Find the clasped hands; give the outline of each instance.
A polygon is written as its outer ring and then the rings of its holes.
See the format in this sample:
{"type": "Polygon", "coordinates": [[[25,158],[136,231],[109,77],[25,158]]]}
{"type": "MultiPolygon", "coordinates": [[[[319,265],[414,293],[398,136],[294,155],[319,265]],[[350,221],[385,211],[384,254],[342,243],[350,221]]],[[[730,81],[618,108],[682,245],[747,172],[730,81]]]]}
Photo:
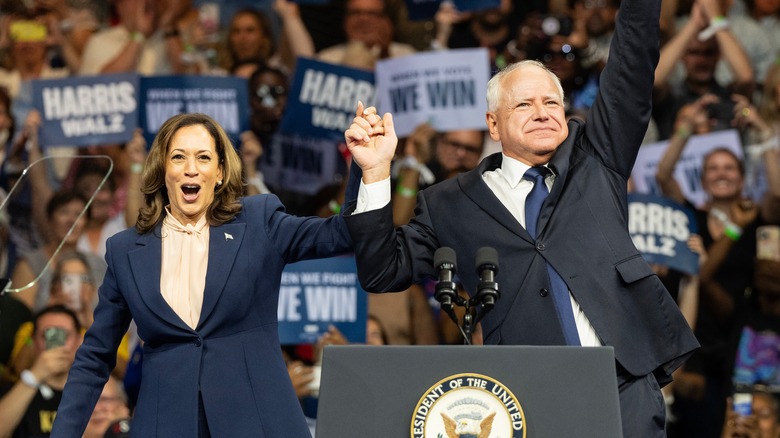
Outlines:
{"type": "Polygon", "coordinates": [[[363,183],[368,184],[389,178],[391,164],[398,141],[394,128],[393,119],[391,113],[386,113],[380,118],[375,107],[364,108],[363,102],[358,102],[356,114],[351,125],[345,132],[345,140],[352,156],[363,172],[363,183]]]}

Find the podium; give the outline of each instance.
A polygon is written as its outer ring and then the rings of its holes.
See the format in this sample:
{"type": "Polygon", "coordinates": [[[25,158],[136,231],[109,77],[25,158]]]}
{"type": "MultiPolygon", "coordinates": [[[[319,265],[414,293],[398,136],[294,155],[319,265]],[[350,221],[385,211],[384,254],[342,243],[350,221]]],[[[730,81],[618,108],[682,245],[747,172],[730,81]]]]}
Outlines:
{"type": "Polygon", "coordinates": [[[324,351],[316,430],[316,438],[415,437],[447,438],[470,434],[478,437],[479,429],[494,428],[491,437],[552,437],[605,438],[622,436],[614,353],[611,347],[525,346],[347,346],[326,346],[324,351]]]}

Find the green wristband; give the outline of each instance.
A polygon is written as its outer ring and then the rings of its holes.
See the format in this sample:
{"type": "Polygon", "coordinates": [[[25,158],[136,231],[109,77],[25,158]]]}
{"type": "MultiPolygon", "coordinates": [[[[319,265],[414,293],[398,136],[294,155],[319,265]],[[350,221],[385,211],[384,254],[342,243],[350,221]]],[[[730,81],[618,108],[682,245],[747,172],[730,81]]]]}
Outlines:
{"type": "Polygon", "coordinates": [[[408,198],[416,197],[417,193],[417,190],[409,188],[398,186],[396,189],[396,191],[399,195],[403,197],[408,198]]]}

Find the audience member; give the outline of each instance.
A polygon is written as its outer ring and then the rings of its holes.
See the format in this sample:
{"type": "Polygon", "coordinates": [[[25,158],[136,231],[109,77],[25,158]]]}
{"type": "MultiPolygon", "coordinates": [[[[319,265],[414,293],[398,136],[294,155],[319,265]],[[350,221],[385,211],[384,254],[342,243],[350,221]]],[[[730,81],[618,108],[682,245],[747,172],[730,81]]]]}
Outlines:
{"type": "Polygon", "coordinates": [[[512,14],[512,2],[508,0],[502,0],[499,6],[468,13],[457,13],[451,2],[443,2],[436,16],[438,27],[435,48],[449,48],[453,49],[478,47],[487,48],[492,72],[507,65],[507,62],[500,55],[505,46],[512,38],[511,18],[512,14]]]}
{"type": "MultiPolygon", "coordinates": [[[[93,312],[98,300],[97,295],[97,286],[93,281],[87,256],[76,251],[62,253],[53,269],[51,291],[46,307],[58,305],[66,308],[76,314],[83,332],[89,328],[93,321],[93,312]]],[[[20,324],[15,332],[13,350],[10,355],[9,368],[10,373],[17,375],[23,370],[29,368],[35,359],[36,353],[32,345],[34,331],[31,323],[20,324]]],[[[115,375],[122,376],[126,368],[129,356],[127,335],[123,340],[117,354],[117,366],[114,371],[115,375]]]]}
{"type": "Polygon", "coordinates": [[[716,112],[720,128],[729,127],[732,117],[731,93],[736,92],[749,96],[754,83],[754,74],[747,55],[728,27],[719,27],[713,36],[703,40],[699,36],[713,18],[722,16],[722,12],[719,8],[718,0],[695,0],[688,22],[681,29],[667,44],[662,47],[659,62],[655,72],[653,116],[658,126],[661,140],[671,137],[675,118],[681,107],[708,93],[716,95],[719,99],[721,111],[716,112]],[[731,84],[721,84],[717,82],[715,72],[716,66],[721,57],[733,71],[734,79],[731,84]],[[685,72],[681,81],[671,77],[679,60],[683,62],[685,72]]]}
{"type": "Polygon", "coordinates": [[[154,3],[149,0],[114,0],[113,7],[117,24],[94,34],[86,44],[79,71],[80,75],[92,75],[102,73],[137,72],[145,75],[183,73],[186,67],[183,57],[185,48],[178,22],[191,10],[191,0],[160,0],[154,3]]]}
{"type": "Polygon", "coordinates": [[[34,17],[23,17],[6,15],[0,19],[0,40],[9,40],[10,48],[8,55],[11,65],[9,69],[0,68],[0,86],[5,87],[13,100],[12,113],[16,124],[20,126],[25,122],[28,112],[33,108],[33,97],[31,80],[62,78],[68,76],[69,72],[67,68],[55,68],[50,66],[47,54],[47,42],[48,32],[45,26],[33,20],[34,17]]]}
{"type": "Polygon", "coordinates": [[[74,360],[75,353],[82,341],[81,328],[75,313],[61,306],[46,307],[35,316],[33,344],[37,356],[30,369],[24,370],[19,381],[5,391],[0,399],[0,436],[11,436],[28,437],[49,436],[57,411],[69,370],[74,360]]]}
{"type": "Polygon", "coordinates": [[[131,415],[127,405],[127,396],[120,381],[111,375],[106,383],[98,400],[92,415],[86,427],[83,438],[103,438],[109,430],[110,426],[121,420],[127,419],[131,415]]]}
{"type": "MultiPolygon", "coordinates": [[[[695,331],[702,348],[686,364],[685,371],[699,373],[703,387],[690,393],[701,395],[699,399],[687,400],[679,396],[676,400],[683,437],[690,433],[700,433],[710,437],[722,424],[721,419],[726,392],[723,362],[727,356],[725,350],[734,316],[741,314],[749,304],[750,294],[745,292],[752,282],[753,270],[752,258],[756,252],[756,230],[759,225],[780,222],[780,163],[774,152],[768,152],[764,160],[770,185],[760,204],[755,204],[743,196],[745,178],[743,164],[729,149],[717,148],[704,157],[701,172],[702,189],[708,194],[707,205],[695,210],[697,228],[709,256],[700,273],[700,303],[695,331]]],[[[691,134],[709,132],[712,123],[705,108],[718,99],[713,95],[708,94],[681,109],[678,115],[674,132],[658,166],[656,177],[661,192],[675,201],[696,208],[683,196],[679,183],[673,178],[673,171],[691,134]]]]}
{"type": "Polygon", "coordinates": [[[232,70],[240,63],[248,61],[261,62],[278,66],[280,62],[268,20],[261,11],[251,8],[238,10],[233,16],[227,31],[225,59],[222,63],[225,70],[232,70]]]}
{"type": "Polygon", "coordinates": [[[412,46],[393,41],[394,35],[393,25],[383,0],[347,0],[345,6],[344,29],[347,38],[346,42],[322,50],[317,53],[317,58],[326,62],[373,70],[375,62],[380,59],[393,58],[415,53],[416,51],[412,46]]]}
{"type": "Polygon", "coordinates": [[[721,438],[776,438],[780,436],[780,414],[778,410],[778,404],[777,394],[769,392],[764,385],[756,385],[750,392],[750,414],[735,411],[733,398],[729,398],[727,403],[725,420],[721,438]]]}

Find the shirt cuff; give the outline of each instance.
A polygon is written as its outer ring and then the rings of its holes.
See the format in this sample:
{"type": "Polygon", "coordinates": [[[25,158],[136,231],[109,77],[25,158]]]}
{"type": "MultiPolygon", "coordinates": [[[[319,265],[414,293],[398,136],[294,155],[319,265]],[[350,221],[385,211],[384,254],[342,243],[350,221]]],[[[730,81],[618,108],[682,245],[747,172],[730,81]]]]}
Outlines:
{"type": "Polygon", "coordinates": [[[387,205],[391,199],[391,185],[389,177],[384,180],[369,184],[366,184],[361,180],[359,188],[356,207],[353,214],[357,214],[380,209],[387,205]]]}

